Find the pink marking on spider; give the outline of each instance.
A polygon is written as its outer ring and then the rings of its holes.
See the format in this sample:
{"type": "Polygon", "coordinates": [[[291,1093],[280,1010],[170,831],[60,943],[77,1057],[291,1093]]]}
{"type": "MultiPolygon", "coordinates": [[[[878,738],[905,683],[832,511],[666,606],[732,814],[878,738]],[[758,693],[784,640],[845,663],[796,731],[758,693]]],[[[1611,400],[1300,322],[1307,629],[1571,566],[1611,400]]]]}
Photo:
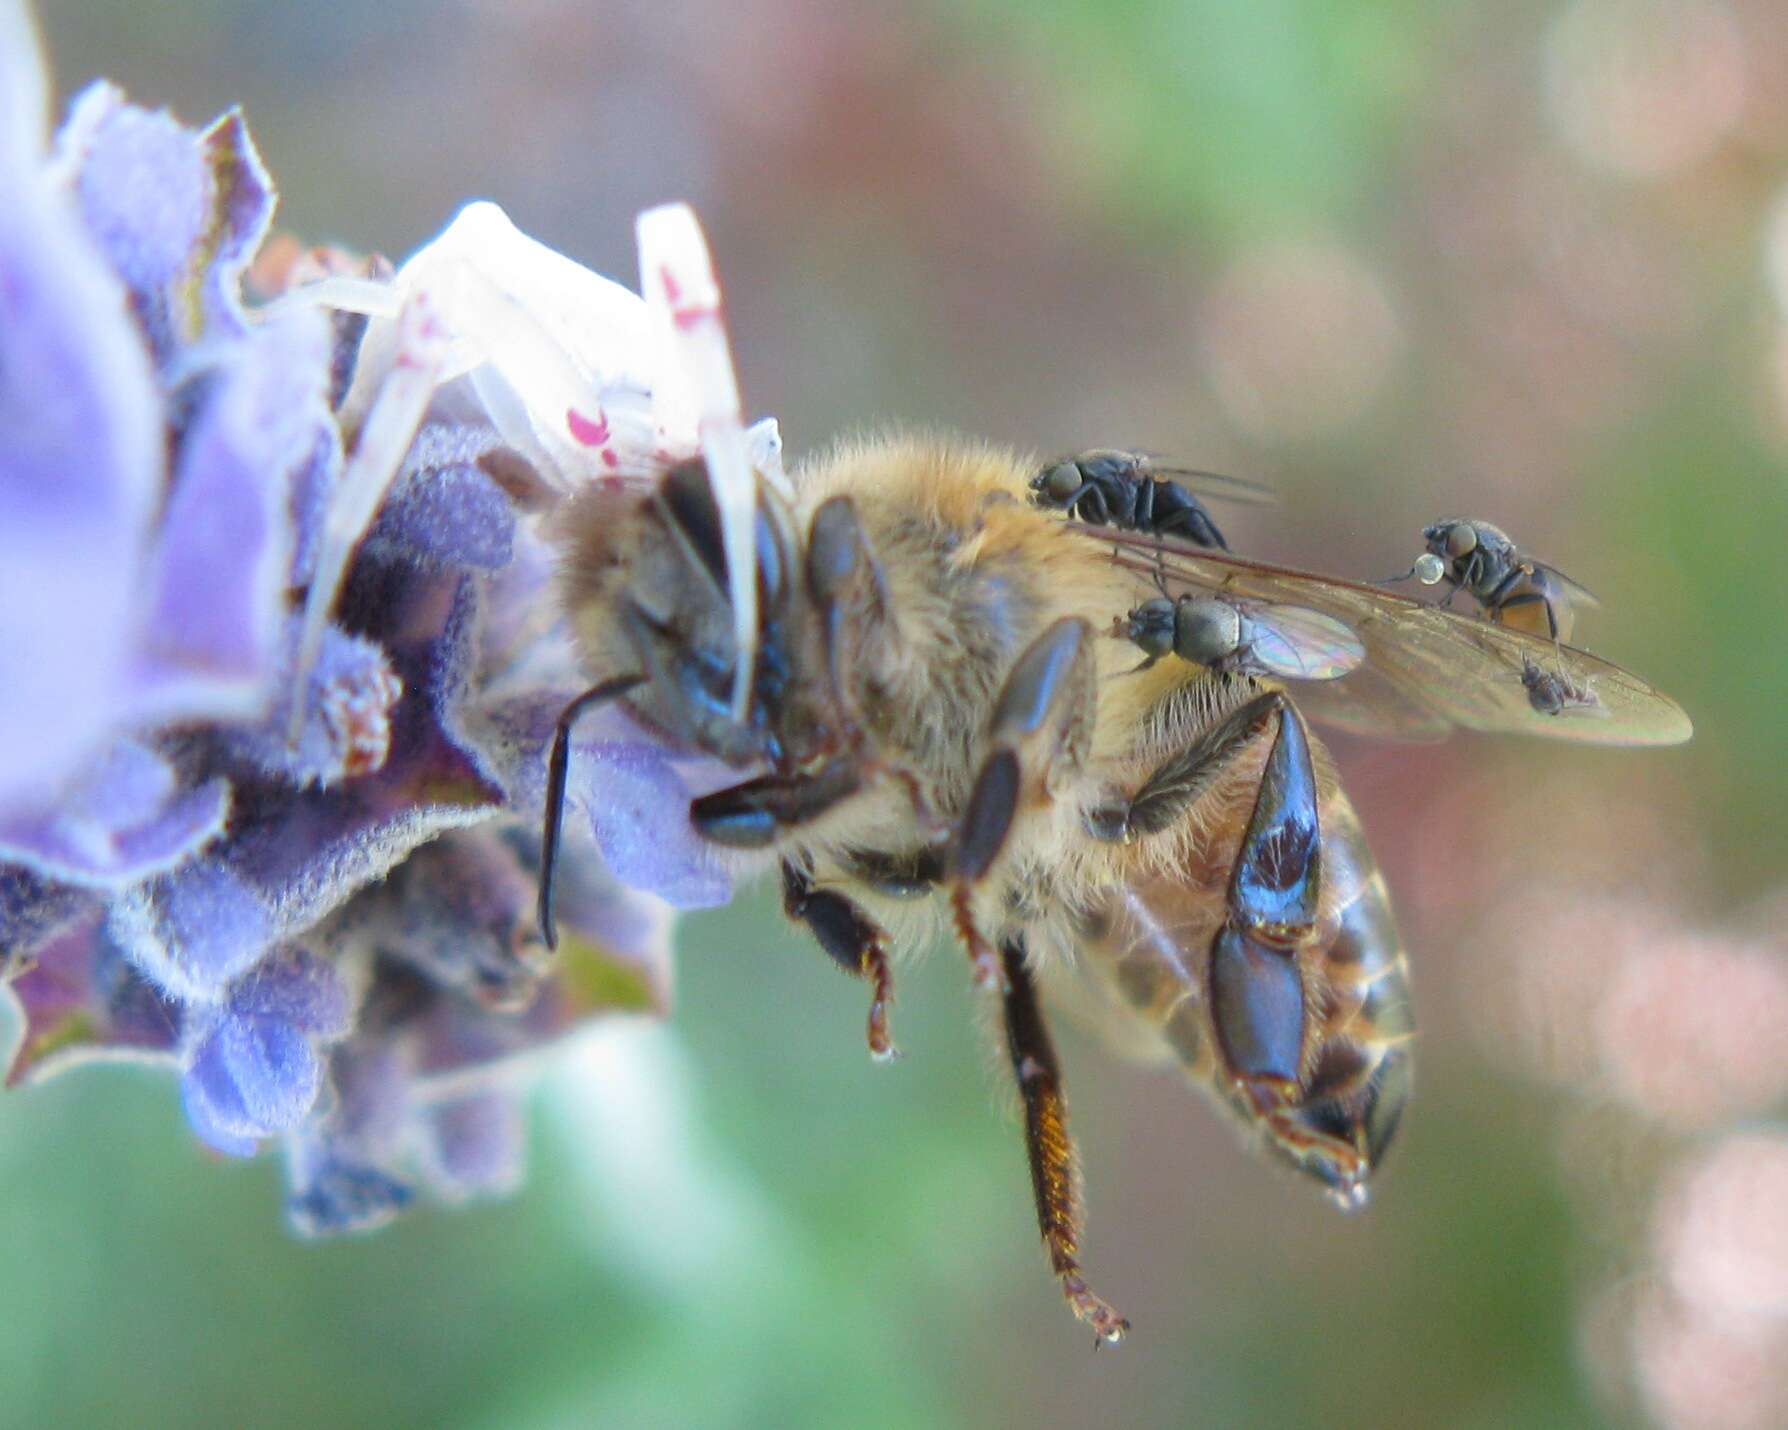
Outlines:
{"type": "Polygon", "coordinates": [[[611,469],[616,469],[620,466],[619,458],[612,447],[604,447],[600,454],[601,459],[605,465],[611,469]]]}
{"type": "Polygon", "coordinates": [[[667,264],[660,267],[660,276],[673,323],[677,328],[687,331],[710,319],[718,319],[721,309],[719,303],[680,303],[682,289],[671,266],[667,264]]]}
{"type": "Polygon", "coordinates": [[[566,423],[573,438],[584,446],[597,446],[607,441],[610,435],[610,429],[606,414],[601,414],[598,419],[593,421],[573,408],[567,408],[566,423]]]}
{"type": "Polygon", "coordinates": [[[680,329],[686,331],[691,330],[710,320],[718,320],[721,309],[717,306],[689,306],[672,308],[673,323],[680,329]]]}

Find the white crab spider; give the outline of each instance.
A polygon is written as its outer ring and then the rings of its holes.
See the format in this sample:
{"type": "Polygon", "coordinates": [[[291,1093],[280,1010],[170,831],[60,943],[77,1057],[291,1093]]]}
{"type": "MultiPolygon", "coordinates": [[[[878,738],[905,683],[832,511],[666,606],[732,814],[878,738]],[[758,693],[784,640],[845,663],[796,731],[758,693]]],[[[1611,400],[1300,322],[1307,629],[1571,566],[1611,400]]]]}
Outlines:
{"type": "MultiPolygon", "coordinates": [[[[694,212],[683,203],[647,210],[636,220],[643,298],[521,233],[497,205],[481,201],[467,206],[386,283],[336,277],[298,289],[281,301],[316,303],[371,315],[341,421],[359,437],[330,503],[306,602],[294,675],[299,689],[307,682],[352,552],[365,533],[439,389],[461,377],[499,432],[562,496],[599,477],[648,474],[699,451],[705,459],[721,520],[738,654],[733,693],[734,718],[743,719],[749,698],[757,625],[754,538],[755,470],[785,492],[779,432],[772,418],[745,430],[712,260],[694,212]]],[[[303,703],[295,700],[293,738],[302,719],[303,703]]]]}

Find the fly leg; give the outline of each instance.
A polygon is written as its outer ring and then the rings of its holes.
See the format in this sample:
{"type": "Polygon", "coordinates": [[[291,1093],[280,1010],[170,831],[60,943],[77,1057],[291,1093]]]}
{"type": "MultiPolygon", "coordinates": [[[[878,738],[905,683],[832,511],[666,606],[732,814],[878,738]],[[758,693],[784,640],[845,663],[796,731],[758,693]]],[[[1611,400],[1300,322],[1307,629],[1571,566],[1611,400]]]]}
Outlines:
{"type": "MultiPolygon", "coordinates": [[[[1485,598],[1486,609],[1498,624],[1511,624],[1507,617],[1512,610],[1527,614],[1525,609],[1538,604],[1545,618],[1546,630],[1554,645],[1556,671],[1563,676],[1562,639],[1565,633],[1547,577],[1530,563],[1520,563],[1485,598]]],[[[1525,621],[1512,622],[1517,629],[1527,629],[1525,621]]]]}
{"type": "Polygon", "coordinates": [[[1100,1341],[1117,1342],[1129,1328],[1129,1322],[1088,1288],[1078,1262],[1078,1244],[1082,1215],[1080,1190],[1059,1065],[1021,944],[1007,943],[999,950],[1005,978],[1003,1017],[1008,1053],[1024,1108],[1026,1142],[1040,1229],[1052,1268],[1075,1315],[1093,1328],[1100,1341]]]}
{"type": "Polygon", "coordinates": [[[817,888],[807,872],[787,860],[781,864],[784,910],[790,919],[805,924],[827,955],[849,974],[869,980],[872,989],[867,1031],[869,1052],[876,1061],[888,1061],[897,1056],[888,1025],[888,1011],[893,995],[885,932],[856,902],[836,890],[817,888]]]}
{"type": "Polygon", "coordinates": [[[1023,805],[1046,802],[1052,775],[1059,769],[1076,767],[1084,758],[1090,741],[1095,695],[1095,672],[1091,626],[1072,616],[1055,622],[1019,656],[998,698],[989,732],[989,749],[970,794],[951,855],[949,870],[951,902],[957,929],[969,953],[979,987],[1005,990],[1007,982],[1000,955],[979,929],[972,908],[972,897],[1003,851],[1023,805]]]}

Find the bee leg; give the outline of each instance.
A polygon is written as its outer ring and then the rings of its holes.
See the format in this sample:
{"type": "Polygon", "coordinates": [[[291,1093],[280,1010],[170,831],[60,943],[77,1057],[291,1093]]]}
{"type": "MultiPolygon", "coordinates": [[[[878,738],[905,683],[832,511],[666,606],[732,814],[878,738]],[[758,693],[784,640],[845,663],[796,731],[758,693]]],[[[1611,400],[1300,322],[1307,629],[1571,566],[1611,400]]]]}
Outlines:
{"type": "Polygon", "coordinates": [[[1083,824],[1089,834],[1100,841],[1126,844],[1171,827],[1220,780],[1240,751],[1262,737],[1289,702],[1278,692],[1269,692],[1246,703],[1161,764],[1128,799],[1090,809],[1083,824]]]}
{"type": "Polygon", "coordinates": [[[820,619],[825,663],[832,696],[848,722],[846,736],[865,776],[887,776],[904,785],[922,826],[936,823],[920,781],[910,769],[885,757],[866,739],[849,659],[853,652],[876,651],[888,658],[898,654],[899,633],[888,617],[888,598],[884,575],[862,528],[854,503],[844,495],[823,502],[810,522],[805,569],[806,590],[820,619]]]}
{"type": "Polygon", "coordinates": [[[868,1051],[876,1061],[889,1061],[898,1055],[889,1030],[888,1010],[893,998],[891,973],[886,948],[887,934],[856,902],[836,890],[816,888],[809,874],[786,859],[781,865],[784,909],[790,919],[805,924],[827,955],[849,974],[870,980],[872,993],[867,1029],[868,1051]]]}
{"type": "Polygon", "coordinates": [[[1007,1048],[1024,1108],[1026,1142],[1039,1225],[1052,1268],[1075,1315],[1093,1328],[1100,1341],[1117,1342],[1129,1328],[1128,1321],[1090,1290],[1082,1276],[1078,1260],[1081,1205],[1073,1145],[1068,1129],[1060,1068],[1021,944],[1005,943],[1000,951],[1005,983],[1003,1009],[1007,1048]]]}
{"type": "Polygon", "coordinates": [[[1265,1128],[1280,1151],[1307,1168],[1320,1168],[1335,1198],[1346,1208],[1361,1204],[1369,1162],[1365,1145],[1319,1129],[1301,1117],[1308,1032],[1312,1024],[1311,1005],[1322,993],[1308,986],[1296,954],[1315,928],[1320,908],[1322,851],[1316,776],[1301,715],[1281,696],[1276,735],[1262,772],[1253,811],[1230,878],[1228,921],[1213,940],[1210,965],[1210,1010],[1219,1053],[1229,1074],[1233,1095],[1265,1128]]]}
{"type": "Polygon", "coordinates": [[[549,949],[556,948],[556,928],[553,913],[554,880],[561,837],[562,819],[568,773],[570,733],[575,721],[588,710],[617,698],[642,683],[644,676],[630,675],[599,683],[584,692],[567,705],[557,721],[549,759],[546,785],[537,915],[543,939],[549,949]]]}
{"type": "Polygon", "coordinates": [[[810,776],[763,776],[692,800],[689,819],[702,838],[727,847],[753,849],[769,847],[783,831],[814,820],[863,787],[859,764],[847,756],[831,760],[810,776]]]}
{"type": "Polygon", "coordinates": [[[971,896],[1002,852],[1025,795],[1047,797],[1048,782],[1057,767],[1079,765],[1090,741],[1096,675],[1090,624],[1072,616],[1055,622],[1021,654],[1007,678],[995,708],[990,729],[989,750],[969,797],[950,860],[951,901],[958,931],[969,952],[979,987],[1005,987],[999,956],[977,926],[971,910],[971,896]]]}
{"type": "Polygon", "coordinates": [[[820,505],[810,523],[804,576],[810,598],[820,617],[826,664],[834,695],[842,704],[848,700],[852,688],[843,664],[848,650],[882,644],[893,632],[880,629],[887,626],[887,595],[884,576],[868,543],[851,498],[837,495],[820,505]]]}
{"type": "Polygon", "coordinates": [[[1270,740],[1249,824],[1237,855],[1227,896],[1228,916],[1212,941],[1208,971],[1209,1006],[1217,1050],[1236,1104],[1263,1127],[1281,1151],[1308,1167],[1324,1168],[1338,1201],[1357,1205],[1368,1164],[1364,1152],[1352,1143],[1311,1127],[1298,1116],[1312,997],[1295,954],[1317,920],[1321,888],[1321,843],[1315,775],[1301,718],[1284,694],[1269,691],[1239,708],[1153,772],[1129,801],[1089,811],[1085,827],[1096,838],[1125,843],[1163,831],[1185,816],[1251,747],[1270,740]]]}

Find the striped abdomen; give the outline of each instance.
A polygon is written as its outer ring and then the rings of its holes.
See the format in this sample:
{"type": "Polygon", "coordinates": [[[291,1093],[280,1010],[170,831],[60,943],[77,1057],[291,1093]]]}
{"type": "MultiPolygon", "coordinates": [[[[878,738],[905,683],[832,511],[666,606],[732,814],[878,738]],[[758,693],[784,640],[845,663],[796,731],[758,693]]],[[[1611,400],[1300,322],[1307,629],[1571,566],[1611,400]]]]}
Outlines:
{"type": "Polygon", "coordinates": [[[1257,1004],[1239,1015],[1230,1010],[1233,956],[1219,951],[1220,939],[1235,943],[1232,875],[1252,813],[1252,793],[1238,794],[1206,824],[1212,833],[1176,877],[1149,874],[1125,884],[1090,921],[1082,942],[1084,954],[1110,977],[1124,1003],[1161,1037],[1192,1078],[1247,1124],[1260,1129],[1273,1149],[1319,1180],[1344,1207],[1363,1203],[1366,1183],[1384,1155],[1410,1091],[1412,1017],[1406,961],[1385,888],[1353,810],[1336,782],[1326,774],[1316,782],[1320,853],[1313,862],[1320,883],[1316,921],[1289,945],[1255,955],[1258,961],[1285,960],[1281,987],[1256,978],[1243,989],[1257,1004]],[[1256,1049],[1284,1041],[1284,1076],[1263,1077],[1256,1049]],[[1238,1015],[1266,1028],[1236,1033],[1238,1015]],[[1282,1036],[1271,1030],[1275,1018],[1286,1028],[1282,1036]]]}

